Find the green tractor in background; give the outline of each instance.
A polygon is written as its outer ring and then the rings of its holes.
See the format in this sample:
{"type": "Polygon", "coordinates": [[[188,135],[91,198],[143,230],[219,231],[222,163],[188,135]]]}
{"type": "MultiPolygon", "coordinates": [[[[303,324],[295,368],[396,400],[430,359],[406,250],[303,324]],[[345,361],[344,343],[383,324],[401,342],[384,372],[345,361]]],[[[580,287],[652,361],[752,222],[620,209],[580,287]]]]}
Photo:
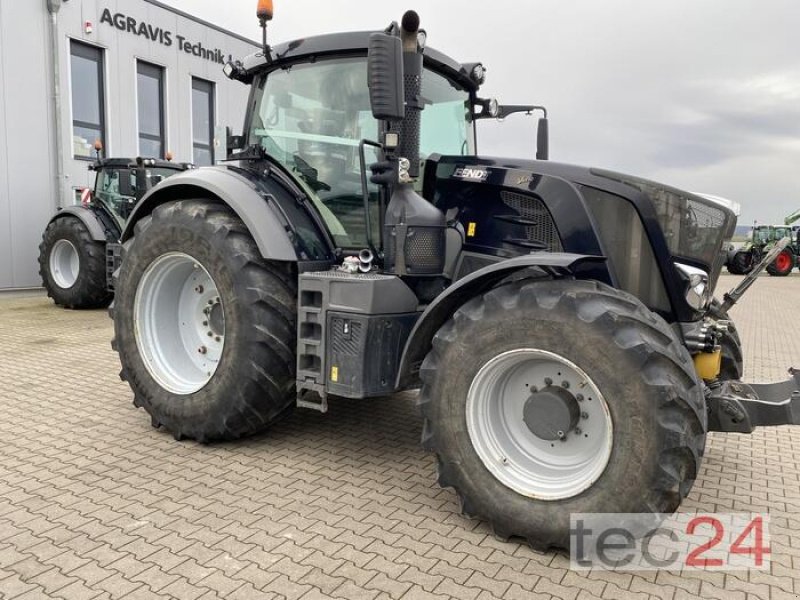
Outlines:
{"type": "Polygon", "coordinates": [[[774,226],[770,225],[754,226],[749,239],[744,245],[738,248],[730,246],[727,252],[726,267],[731,274],[740,275],[747,275],[775,245],[779,241],[785,237],[790,237],[791,243],[779,253],[773,262],[766,269],[770,276],[788,276],[795,267],[800,265],[800,226],[794,225],[800,218],[800,209],[784,218],[784,226],[774,226]]]}
{"type": "Polygon", "coordinates": [[[56,305],[73,309],[89,309],[107,307],[114,296],[111,275],[116,267],[120,247],[117,243],[128,218],[139,199],[156,184],[170,176],[189,169],[192,165],[151,158],[100,158],[102,145],[97,144],[98,159],[87,167],[96,174],[94,188],[82,189],[81,204],[60,208],[50,219],[43,234],[39,250],[39,270],[43,286],[56,305]]]}

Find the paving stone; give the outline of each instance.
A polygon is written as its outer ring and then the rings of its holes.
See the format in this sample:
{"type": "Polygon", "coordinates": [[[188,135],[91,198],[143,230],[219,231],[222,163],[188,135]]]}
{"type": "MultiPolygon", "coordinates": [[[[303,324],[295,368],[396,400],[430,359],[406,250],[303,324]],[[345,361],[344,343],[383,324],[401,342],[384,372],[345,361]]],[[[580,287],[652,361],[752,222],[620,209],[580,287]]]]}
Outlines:
{"type": "MultiPolygon", "coordinates": [[[[261,436],[215,447],[175,442],[167,432],[153,430],[145,413],[132,407],[130,388],[118,380],[119,362],[109,345],[113,327],[105,311],[63,311],[41,296],[0,295],[3,390],[3,418],[0,423],[0,598],[64,597],[73,600],[162,597],[183,599],[256,598],[432,599],[436,597],[587,600],[601,598],[677,600],[701,597],[728,600],[782,600],[800,595],[800,427],[761,429],[749,436],[710,434],[702,468],[685,509],[770,511],[771,570],[746,573],[661,572],[655,573],[571,572],[564,554],[538,553],[521,544],[495,540],[486,524],[461,517],[455,493],[435,486],[435,458],[419,450],[419,420],[414,392],[373,403],[335,399],[327,415],[299,411],[261,436]]],[[[800,320],[781,316],[797,314],[800,274],[784,278],[762,277],[732,312],[744,344],[746,380],[781,381],[789,365],[800,366],[800,320]]],[[[739,278],[722,275],[720,289],[731,288],[739,278]]]]}

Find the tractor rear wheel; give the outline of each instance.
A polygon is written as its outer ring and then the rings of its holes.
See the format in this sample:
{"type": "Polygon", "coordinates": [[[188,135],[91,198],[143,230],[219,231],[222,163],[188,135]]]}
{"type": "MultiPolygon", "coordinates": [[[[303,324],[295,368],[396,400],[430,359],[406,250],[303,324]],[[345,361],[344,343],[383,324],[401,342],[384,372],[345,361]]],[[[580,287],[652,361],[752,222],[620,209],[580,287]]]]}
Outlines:
{"type": "Polygon", "coordinates": [[[731,319],[727,312],[722,309],[721,303],[714,297],[709,309],[709,315],[718,320],[723,320],[728,321],[728,330],[722,333],[720,342],[721,348],[721,361],[720,378],[724,380],[741,380],[743,376],[743,354],[741,340],[734,322],[731,319]]]}
{"type": "Polygon", "coordinates": [[[767,272],[772,276],[779,276],[781,277],[788,276],[791,272],[795,265],[796,260],[792,251],[787,248],[783,250],[767,268],[767,272]]]}
{"type": "Polygon", "coordinates": [[[116,299],[112,309],[115,331],[113,346],[118,352],[122,366],[121,377],[128,382],[134,393],[134,404],[151,414],[153,425],[166,427],[177,439],[189,438],[204,442],[233,439],[261,431],[288,413],[295,401],[296,311],[296,275],[292,267],[264,260],[244,224],[226,207],[197,199],[166,203],[136,224],[135,237],[124,244],[122,266],[115,277],[116,299]]]}
{"type": "Polygon", "coordinates": [[[521,536],[537,549],[569,547],[570,513],[654,513],[674,511],[693,485],[704,449],[707,421],[702,389],[689,354],[666,323],[630,295],[597,282],[571,281],[519,282],[503,285],[467,302],[436,335],[421,370],[423,385],[419,399],[424,417],[423,444],[438,455],[439,484],[456,488],[464,514],[489,521],[498,537],[521,536]]]}
{"type": "Polygon", "coordinates": [[[76,217],[66,216],[57,219],[49,224],[44,233],[39,249],[39,271],[45,290],[57,305],[74,309],[88,309],[107,307],[113,297],[107,288],[105,243],[94,241],[85,225],[76,217]]]}

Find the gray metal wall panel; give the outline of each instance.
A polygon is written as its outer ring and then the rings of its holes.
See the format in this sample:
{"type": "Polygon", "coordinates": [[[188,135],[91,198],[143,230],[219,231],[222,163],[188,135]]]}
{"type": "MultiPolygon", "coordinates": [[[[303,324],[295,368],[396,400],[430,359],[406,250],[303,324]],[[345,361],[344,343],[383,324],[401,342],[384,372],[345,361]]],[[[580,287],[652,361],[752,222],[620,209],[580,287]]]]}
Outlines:
{"type": "Polygon", "coordinates": [[[5,271],[0,287],[26,287],[39,285],[37,262],[38,244],[44,227],[53,210],[53,190],[55,184],[50,151],[51,116],[50,103],[51,89],[47,57],[49,40],[47,13],[43,2],[20,2],[13,0],[0,0],[2,7],[0,27],[4,50],[2,54],[3,68],[2,94],[4,98],[5,123],[3,129],[7,155],[6,196],[8,227],[7,242],[11,264],[10,277],[5,271]]]}
{"type": "MultiPolygon", "coordinates": [[[[6,131],[6,88],[4,84],[0,89],[0,287],[11,287],[12,283],[11,225],[8,184],[8,139],[6,131]]],[[[0,0],[0,82],[6,82],[4,57],[9,54],[6,50],[3,33],[8,21],[5,17],[5,0],[0,0]]]]}

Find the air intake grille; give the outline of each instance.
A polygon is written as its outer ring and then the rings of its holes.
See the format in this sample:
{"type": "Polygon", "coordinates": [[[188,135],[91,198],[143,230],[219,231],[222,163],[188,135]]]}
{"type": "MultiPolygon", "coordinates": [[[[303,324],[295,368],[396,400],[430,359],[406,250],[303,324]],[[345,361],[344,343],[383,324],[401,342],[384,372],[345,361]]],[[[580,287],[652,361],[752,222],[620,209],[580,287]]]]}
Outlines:
{"type": "Polygon", "coordinates": [[[520,218],[519,223],[525,227],[525,236],[528,242],[538,242],[542,244],[551,252],[563,252],[563,247],[554,222],[548,210],[542,201],[532,196],[506,191],[502,191],[501,197],[505,205],[517,212],[520,218]]]}
{"type": "MultiPolygon", "coordinates": [[[[430,275],[441,274],[444,267],[445,253],[445,229],[440,227],[409,227],[405,240],[405,261],[408,274],[413,275],[430,275]]],[[[389,226],[386,228],[385,243],[385,260],[388,271],[394,271],[396,263],[396,249],[398,242],[395,227],[389,226]]]]}

